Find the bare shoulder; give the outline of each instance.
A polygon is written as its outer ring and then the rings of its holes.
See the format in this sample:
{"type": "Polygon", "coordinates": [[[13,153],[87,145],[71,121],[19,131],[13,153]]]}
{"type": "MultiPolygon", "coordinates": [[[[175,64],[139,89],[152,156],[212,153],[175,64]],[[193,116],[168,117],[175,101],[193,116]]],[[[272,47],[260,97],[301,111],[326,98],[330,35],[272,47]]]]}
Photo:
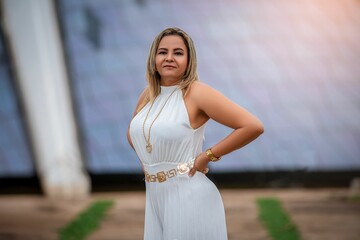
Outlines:
{"type": "Polygon", "coordinates": [[[210,86],[202,82],[198,81],[197,81],[193,83],[192,83],[190,87],[189,94],[192,98],[201,98],[206,97],[206,95],[212,94],[217,92],[218,94],[219,92],[210,86]]]}
{"type": "Polygon", "coordinates": [[[140,103],[144,100],[148,93],[148,87],[146,87],[141,93],[139,96],[138,103],[140,103]]]}
{"type": "Polygon", "coordinates": [[[146,87],[139,96],[137,104],[135,109],[133,117],[134,116],[137,114],[137,113],[140,106],[141,106],[148,94],[148,87],[146,87]]]}
{"type": "Polygon", "coordinates": [[[190,87],[192,91],[203,91],[205,90],[206,92],[206,89],[210,89],[212,88],[208,85],[204,83],[199,81],[196,81],[192,83],[190,87]]]}
{"type": "Polygon", "coordinates": [[[195,81],[197,82],[192,83],[189,90],[189,97],[193,100],[199,103],[206,102],[212,99],[220,98],[224,97],[224,95],[214,88],[210,86],[209,85],[199,81],[195,81]]]}

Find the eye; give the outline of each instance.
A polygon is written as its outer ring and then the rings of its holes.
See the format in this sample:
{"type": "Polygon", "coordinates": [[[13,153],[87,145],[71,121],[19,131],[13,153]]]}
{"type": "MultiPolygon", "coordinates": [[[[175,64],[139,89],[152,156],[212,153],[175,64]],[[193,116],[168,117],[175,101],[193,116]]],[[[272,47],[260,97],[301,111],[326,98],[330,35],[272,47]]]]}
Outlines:
{"type": "Polygon", "coordinates": [[[175,52],[175,55],[181,56],[184,55],[183,52],[175,52]]]}
{"type": "Polygon", "coordinates": [[[158,53],[159,55],[163,55],[166,54],[166,51],[159,51],[158,53]]]}

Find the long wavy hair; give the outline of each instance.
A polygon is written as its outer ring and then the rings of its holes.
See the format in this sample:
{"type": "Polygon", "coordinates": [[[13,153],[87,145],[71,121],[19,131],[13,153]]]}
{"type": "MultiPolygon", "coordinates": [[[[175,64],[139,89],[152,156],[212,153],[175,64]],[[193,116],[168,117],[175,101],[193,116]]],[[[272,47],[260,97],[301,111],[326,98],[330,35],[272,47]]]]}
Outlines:
{"type": "Polygon", "coordinates": [[[146,77],[148,84],[148,86],[145,91],[145,96],[142,102],[138,107],[138,111],[142,108],[149,102],[154,101],[156,97],[160,94],[161,90],[161,77],[158,72],[156,68],[155,59],[156,55],[160,42],[164,37],[169,36],[178,36],[182,38],[187,49],[188,57],[188,63],[184,75],[180,78],[179,86],[182,91],[184,96],[187,94],[189,87],[194,81],[198,81],[199,79],[197,71],[197,63],[196,52],[194,44],[192,40],[188,34],[179,28],[175,27],[171,27],[164,30],[157,35],[154,40],[152,44],[147,58],[146,77]]]}

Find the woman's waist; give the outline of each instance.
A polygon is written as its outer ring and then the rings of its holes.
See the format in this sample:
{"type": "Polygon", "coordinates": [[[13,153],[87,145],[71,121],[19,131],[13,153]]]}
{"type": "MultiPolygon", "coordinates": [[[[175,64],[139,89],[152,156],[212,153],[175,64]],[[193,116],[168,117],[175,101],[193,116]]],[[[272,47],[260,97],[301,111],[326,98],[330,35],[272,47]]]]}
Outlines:
{"type": "Polygon", "coordinates": [[[148,182],[163,182],[170,178],[172,178],[179,175],[183,175],[187,173],[192,169],[194,164],[194,160],[191,160],[187,162],[176,163],[162,162],[153,164],[149,164],[143,163],[143,165],[145,173],[145,181],[148,182]]]}

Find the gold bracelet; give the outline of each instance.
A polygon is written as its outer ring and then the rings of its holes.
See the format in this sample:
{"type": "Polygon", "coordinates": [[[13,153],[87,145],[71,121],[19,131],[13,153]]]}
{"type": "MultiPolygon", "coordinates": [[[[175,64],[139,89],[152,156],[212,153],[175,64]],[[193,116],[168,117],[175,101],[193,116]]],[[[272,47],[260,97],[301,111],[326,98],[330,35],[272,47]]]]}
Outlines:
{"type": "Polygon", "coordinates": [[[206,154],[208,158],[209,158],[211,162],[215,162],[220,160],[221,158],[222,157],[217,157],[212,153],[211,148],[210,148],[206,150],[206,154]]]}

